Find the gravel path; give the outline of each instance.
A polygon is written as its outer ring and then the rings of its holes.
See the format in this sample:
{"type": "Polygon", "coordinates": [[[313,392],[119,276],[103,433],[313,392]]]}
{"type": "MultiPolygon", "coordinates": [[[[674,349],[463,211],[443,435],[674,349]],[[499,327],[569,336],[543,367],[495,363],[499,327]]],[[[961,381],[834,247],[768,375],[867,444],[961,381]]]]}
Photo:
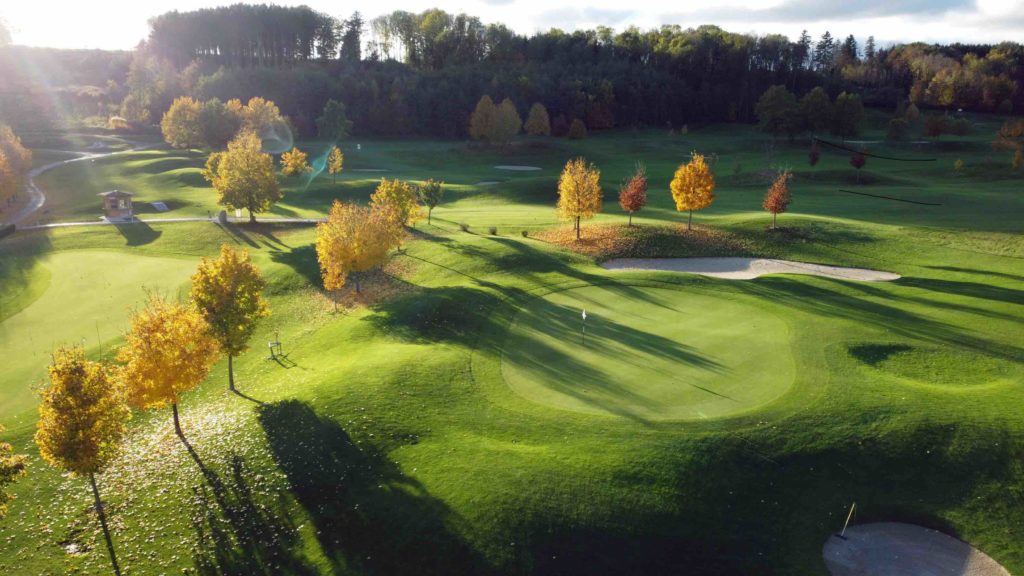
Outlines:
{"type": "Polygon", "coordinates": [[[26,189],[29,195],[29,202],[5,221],[16,225],[23,222],[42,208],[46,201],[46,197],[36,183],[35,179],[42,174],[50,170],[67,164],[138,151],[154,147],[159,144],[141,145],[115,137],[106,137],[106,138],[124,142],[135,145],[131,149],[105,153],[93,153],[77,151],[58,151],[65,153],[79,155],[74,158],[54,162],[34,168],[27,174],[26,189]]]}
{"type": "Polygon", "coordinates": [[[783,260],[739,257],[722,257],[718,258],[668,258],[640,259],[626,258],[608,260],[600,265],[607,270],[650,270],[684,272],[726,279],[739,280],[753,279],[766,274],[805,274],[837,279],[864,281],[892,281],[901,277],[897,274],[867,269],[840,267],[783,260]]]}
{"type": "Polygon", "coordinates": [[[968,544],[938,531],[904,523],[872,523],[850,527],[845,534],[845,540],[831,535],[823,549],[824,560],[832,576],[1009,576],[1009,572],[991,558],[968,544]]]}

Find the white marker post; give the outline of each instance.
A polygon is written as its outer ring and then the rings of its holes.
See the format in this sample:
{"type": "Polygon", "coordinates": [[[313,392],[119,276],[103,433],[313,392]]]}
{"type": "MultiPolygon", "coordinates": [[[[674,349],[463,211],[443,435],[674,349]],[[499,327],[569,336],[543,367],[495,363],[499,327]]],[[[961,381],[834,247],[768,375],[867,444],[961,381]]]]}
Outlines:
{"type": "Polygon", "coordinates": [[[856,504],[855,505],[855,501],[851,506],[847,517],[841,532],[838,537],[845,540],[845,532],[848,526],[854,512],[856,504]]]}
{"type": "Polygon", "coordinates": [[[585,323],[587,316],[585,309],[583,309],[582,312],[582,333],[581,344],[585,346],[585,323]]]}

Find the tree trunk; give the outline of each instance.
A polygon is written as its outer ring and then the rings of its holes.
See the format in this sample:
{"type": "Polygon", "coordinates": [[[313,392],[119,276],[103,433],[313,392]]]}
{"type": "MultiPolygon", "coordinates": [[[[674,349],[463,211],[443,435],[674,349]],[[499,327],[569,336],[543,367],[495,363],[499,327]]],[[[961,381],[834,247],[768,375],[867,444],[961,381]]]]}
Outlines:
{"type": "Polygon", "coordinates": [[[249,223],[251,224],[255,224],[256,220],[253,212],[252,209],[249,209],[249,223]]]}
{"type": "Polygon", "coordinates": [[[777,215],[777,213],[773,213],[773,219],[772,228],[773,230],[776,229],[777,215]]]}
{"type": "Polygon", "coordinates": [[[578,215],[576,218],[576,237],[577,241],[580,240],[581,235],[580,228],[580,218],[578,215]]]}
{"type": "Polygon", "coordinates": [[[358,276],[354,274],[354,280],[356,292],[358,295],[360,292],[360,280],[358,276]]]}
{"type": "Polygon", "coordinates": [[[432,211],[432,207],[429,207],[428,210],[428,225],[431,225],[432,211]]]}
{"type": "Polygon", "coordinates": [[[172,409],[173,419],[175,431],[178,436],[183,438],[183,432],[180,424],[178,408],[176,402],[172,402],[172,409]]]}
{"type": "Polygon", "coordinates": [[[628,219],[628,226],[630,227],[632,226],[631,221],[632,216],[632,212],[629,212],[628,219]]]}
{"type": "Polygon", "coordinates": [[[689,210],[688,223],[688,230],[692,230],[692,210],[689,210]]]}
{"type": "Polygon", "coordinates": [[[112,540],[107,523],[105,513],[96,482],[94,473],[90,473],[89,477],[94,499],[95,509],[97,513],[106,542],[114,573],[118,576],[121,574],[112,540]]]}
{"type": "Polygon", "coordinates": [[[228,353],[228,359],[229,381],[229,390],[234,391],[236,390],[233,375],[233,355],[228,353]]]}

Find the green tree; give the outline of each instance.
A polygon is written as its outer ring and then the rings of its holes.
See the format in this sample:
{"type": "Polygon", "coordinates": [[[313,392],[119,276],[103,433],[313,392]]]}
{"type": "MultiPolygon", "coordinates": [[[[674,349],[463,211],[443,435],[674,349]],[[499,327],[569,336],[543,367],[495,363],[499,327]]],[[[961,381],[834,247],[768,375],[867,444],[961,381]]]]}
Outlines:
{"type": "Polygon", "coordinates": [[[439,204],[443,196],[443,182],[428,179],[428,180],[416,188],[418,198],[420,203],[428,208],[428,224],[431,223],[432,210],[439,204]]]}
{"type": "Polygon", "coordinates": [[[238,132],[242,124],[242,119],[236,110],[229,109],[221,100],[214,98],[203,103],[199,112],[199,122],[203,140],[207,146],[218,149],[224,148],[227,144],[238,132]]]}
{"type": "Polygon", "coordinates": [[[208,324],[213,335],[228,358],[229,390],[236,391],[233,373],[233,358],[245,351],[259,319],[269,315],[269,309],[262,295],[266,284],[247,251],[238,251],[224,244],[217,259],[203,258],[192,278],[191,300],[208,324]]]}
{"type": "Polygon", "coordinates": [[[111,376],[110,368],[100,363],[87,361],[81,347],[62,348],[53,352],[53,362],[49,369],[50,385],[43,389],[35,440],[43,459],[51,465],[77,476],[88,476],[94,499],[95,508],[105,537],[115,574],[120,572],[95,477],[104,471],[118,453],[127,429],[130,411],[125,401],[123,390],[111,376]]]}
{"type": "Polygon", "coordinates": [[[273,158],[268,154],[262,152],[260,138],[252,130],[244,130],[229,143],[226,151],[211,154],[202,173],[204,178],[213,185],[218,193],[218,203],[233,209],[248,209],[251,222],[255,222],[255,212],[264,212],[283,197],[274,168],[273,158]]]}
{"type": "Polygon", "coordinates": [[[840,137],[845,141],[845,139],[859,134],[865,115],[863,104],[859,95],[843,92],[836,99],[834,110],[833,126],[832,133],[840,137]]]}
{"type": "Polygon", "coordinates": [[[326,104],[321,115],[317,118],[316,122],[319,136],[324,139],[330,140],[334,142],[340,141],[349,137],[352,129],[352,123],[347,117],[346,109],[345,105],[341,102],[331,99],[326,104]]]}
{"type": "Polygon", "coordinates": [[[799,106],[799,114],[803,128],[814,134],[820,134],[831,127],[833,114],[833,106],[830,98],[822,87],[816,87],[801,98],[799,106]]]}
{"type": "Polygon", "coordinates": [[[782,85],[770,86],[762,95],[755,106],[755,113],[758,117],[760,129],[777,137],[784,134],[791,137],[797,133],[799,129],[797,110],[797,101],[794,95],[782,85]]]}

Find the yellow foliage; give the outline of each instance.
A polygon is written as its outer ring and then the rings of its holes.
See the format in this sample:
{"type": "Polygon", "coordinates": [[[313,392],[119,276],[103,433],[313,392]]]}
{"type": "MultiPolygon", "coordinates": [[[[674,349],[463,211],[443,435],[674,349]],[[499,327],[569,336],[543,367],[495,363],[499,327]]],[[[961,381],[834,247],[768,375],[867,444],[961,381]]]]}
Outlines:
{"type": "Polygon", "coordinates": [[[336,146],[333,146],[328,158],[328,173],[335,176],[343,170],[344,156],[340,149],[336,146]]]}
{"type": "Polygon", "coordinates": [[[312,168],[308,162],[308,158],[307,154],[296,147],[282,154],[281,158],[282,172],[283,176],[294,176],[305,173],[311,172],[312,168]]]}
{"type": "Polygon", "coordinates": [[[602,210],[603,204],[603,194],[600,184],[600,171],[591,164],[587,164],[583,158],[578,158],[567,162],[560,177],[558,184],[558,191],[559,197],[556,207],[559,216],[563,219],[574,221],[577,239],[580,237],[580,220],[591,218],[602,210]]]}
{"type": "Polygon", "coordinates": [[[471,137],[476,140],[490,139],[495,129],[497,123],[498,111],[493,101],[489,95],[484,95],[480,99],[470,118],[469,132],[471,137]]]}
{"type": "Polygon", "coordinates": [[[239,101],[233,100],[228,102],[229,109],[240,112],[243,122],[243,129],[251,130],[260,135],[276,124],[284,122],[278,106],[273,102],[260,97],[252,97],[245,106],[241,107],[239,101]]]}
{"type": "Polygon", "coordinates": [[[283,196],[277,179],[272,156],[262,152],[260,138],[252,130],[244,130],[229,143],[226,151],[211,154],[202,173],[203,177],[213,185],[219,194],[218,203],[233,209],[247,209],[250,213],[250,220],[254,222],[254,213],[265,211],[283,196]]]}
{"type": "Polygon", "coordinates": [[[32,153],[23,146],[18,136],[6,125],[0,123],[0,201],[6,202],[24,189],[26,176],[32,166],[32,153]]]}
{"type": "Polygon", "coordinates": [[[165,141],[173,147],[183,149],[201,147],[204,143],[202,126],[200,122],[200,113],[202,106],[198,101],[190,97],[184,96],[175,99],[168,111],[164,115],[160,124],[165,141]]]}
{"type": "MultiPolygon", "coordinates": [[[[7,504],[15,497],[4,491],[5,486],[10,484],[25,474],[26,460],[25,456],[13,454],[13,448],[9,443],[0,442],[0,519],[4,518],[7,512],[7,504]]],[[[0,433],[4,432],[4,427],[0,425],[0,433]]]]}
{"type": "Polygon", "coordinates": [[[191,300],[207,323],[212,333],[225,353],[236,356],[245,350],[259,319],[269,315],[269,309],[262,295],[262,291],[266,284],[247,251],[237,250],[226,244],[222,247],[218,259],[203,258],[192,278],[191,300]]]}
{"type": "Polygon", "coordinates": [[[317,226],[315,246],[325,289],[329,291],[340,290],[346,283],[349,274],[353,272],[363,272],[383,263],[396,240],[395,226],[390,206],[371,208],[335,201],[325,222],[317,226]]]}
{"type": "Polygon", "coordinates": [[[688,229],[692,223],[692,212],[705,208],[713,203],[714,197],[715,181],[714,176],[703,155],[694,152],[689,163],[679,166],[670,185],[671,192],[676,205],[677,211],[689,211],[688,229]]]}
{"type": "Polygon", "coordinates": [[[419,204],[415,187],[408,182],[399,180],[390,180],[383,178],[371,197],[370,202],[372,208],[383,215],[398,227],[410,225],[416,221],[423,218],[422,210],[419,204]]]}
{"type": "Polygon", "coordinates": [[[551,131],[549,114],[544,105],[538,102],[533,104],[529,111],[527,119],[524,126],[527,133],[532,136],[550,136],[551,131]]]}
{"type": "Polygon", "coordinates": [[[43,389],[35,438],[40,454],[49,464],[77,475],[89,475],[101,472],[117,454],[126,431],[130,413],[121,387],[117,385],[108,367],[103,364],[86,360],[82,347],[60,347],[53,354],[53,362],[49,369],[50,385],[43,389]]]}
{"type": "Polygon", "coordinates": [[[220,352],[219,346],[203,316],[192,307],[167,303],[159,298],[151,297],[146,308],[137,312],[131,319],[131,328],[125,335],[125,341],[116,358],[125,364],[121,374],[125,385],[129,404],[140,409],[156,408],[168,404],[175,405],[182,394],[195,388],[205,378],[220,352]]]}

